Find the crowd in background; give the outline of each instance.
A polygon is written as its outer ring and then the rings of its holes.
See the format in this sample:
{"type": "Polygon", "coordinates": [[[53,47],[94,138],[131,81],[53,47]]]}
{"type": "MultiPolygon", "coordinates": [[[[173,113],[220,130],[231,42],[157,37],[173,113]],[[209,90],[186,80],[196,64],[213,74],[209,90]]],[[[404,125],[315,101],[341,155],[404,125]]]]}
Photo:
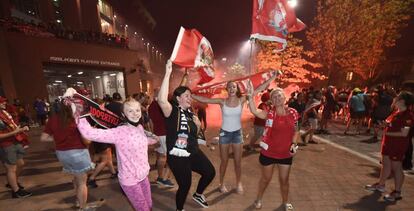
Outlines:
{"type": "Polygon", "coordinates": [[[18,18],[14,17],[10,19],[0,19],[0,26],[6,30],[12,32],[17,32],[32,36],[49,38],[52,37],[62,39],[84,42],[89,43],[101,44],[115,47],[124,48],[128,48],[129,41],[127,37],[123,35],[104,33],[96,31],[84,31],[74,30],[64,26],[56,22],[44,23],[27,22],[18,18]]]}

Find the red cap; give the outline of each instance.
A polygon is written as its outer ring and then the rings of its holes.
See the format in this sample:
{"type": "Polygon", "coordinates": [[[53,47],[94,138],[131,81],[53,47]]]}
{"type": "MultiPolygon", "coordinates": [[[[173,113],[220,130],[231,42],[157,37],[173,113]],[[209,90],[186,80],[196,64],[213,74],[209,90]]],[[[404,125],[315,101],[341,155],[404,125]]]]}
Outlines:
{"type": "Polygon", "coordinates": [[[0,97],[0,103],[2,103],[7,102],[7,98],[5,98],[1,96],[0,97]]]}

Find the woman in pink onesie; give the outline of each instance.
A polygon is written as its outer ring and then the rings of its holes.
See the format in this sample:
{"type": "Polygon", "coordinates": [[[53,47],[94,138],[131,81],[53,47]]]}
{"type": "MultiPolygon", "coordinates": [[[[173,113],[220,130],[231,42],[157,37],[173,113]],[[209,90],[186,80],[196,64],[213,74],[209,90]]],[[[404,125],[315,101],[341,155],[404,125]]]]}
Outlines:
{"type": "Polygon", "coordinates": [[[129,123],[110,129],[98,129],[91,127],[87,120],[83,118],[78,121],[78,128],[84,138],[97,142],[115,144],[119,172],[118,177],[121,186],[135,210],[144,211],[150,211],[152,207],[152,203],[150,185],[148,178],[150,167],[148,161],[148,145],[157,143],[157,141],[152,139],[147,138],[141,125],[138,125],[138,122],[141,117],[141,108],[140,103],[134,100],[130,100],[123,103],[123,113],[129,123]]]}

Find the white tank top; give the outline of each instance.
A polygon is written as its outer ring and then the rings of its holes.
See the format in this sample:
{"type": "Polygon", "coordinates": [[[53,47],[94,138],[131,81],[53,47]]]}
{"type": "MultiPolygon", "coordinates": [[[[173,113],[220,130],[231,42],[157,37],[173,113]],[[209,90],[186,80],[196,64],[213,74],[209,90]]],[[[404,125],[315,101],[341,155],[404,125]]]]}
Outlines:
{"type": "Polygon", "coordinates": [[[224,104],[222,108],[222,129],[229,132],[237,131],[237,130],[241,129],[241,121],[242,107],[240,102],[239,105],[235,107],[230,107],[226,105],[226,102],[224,102],[224,104]]]}

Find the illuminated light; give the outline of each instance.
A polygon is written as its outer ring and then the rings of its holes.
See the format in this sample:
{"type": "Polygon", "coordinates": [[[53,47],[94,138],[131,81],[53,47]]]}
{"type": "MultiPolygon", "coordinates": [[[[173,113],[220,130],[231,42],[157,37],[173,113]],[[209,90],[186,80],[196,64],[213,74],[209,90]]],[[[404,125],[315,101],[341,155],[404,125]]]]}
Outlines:
{"type": "Polygon", "coordinates": [[[83,84],[83,82],[77,82],[77,84],[83,84]]]}
{"type": "Polygon", "coordinates": [[[115,15],[112,17],[117,18],[117,16],[115,15]]]}
{"type": "Polygon", "coordinates": [[[143,41],[144,41],[144,38],[140,39],[143,41]]]}
{"type": "Polygon", "coordinates": [[[111,76],[116,76],[116,73],[110,73],[112,74],[108,74],[111,76]]]}
{"type": "Polygon", "coordinates": [[[76,74],[80,75],[84,73],[83,72],[79,72],[76,74]]]}
{"type": "Polygon", "coordinates": [[[297,5],[298,4],[297,0],[288,0],[288,5],[292,7],[293,8],[295,8],[297,5]]]}
{"type": "Polygon", "coordinates": [[[62,83],[64,81],[59,80],[55,80],[56,83],[62,83]]]}
{"type": "Polygon", "coordinates": [[[134,32],[135,35],[137,35],[137,32],[134,32]]]}
{"type": "Polygon", "coordinates": [[[129,25],[125,25],[126,29],[128,26],[129,25]]]}
{"type": "Polygon", "coordinates": [[[71,75],[66,76],[69,78],[70,78],[73,76],[71,75]]]}
{"type": "Polygon", "coordinates": [[[58,86],[60,84],[54,83],[53,84],[54,86],[58,86]]]}
{"type": "Polygon", "coordinates": [[[59,19],[56,20],[57,23],[61,23],[62,21],[59,19]]]}
{"type": "Polygon", "coordinates": [[[227,61],[227,59],[228,58],[224,57],[223,56],[222,61],[226,62],[224,61],[227,61]]]}
{"type": "Polygon", "coordinates": [[[101,77],[99,76],[94,77],[97,79],[98,79],[101,77]]]}

